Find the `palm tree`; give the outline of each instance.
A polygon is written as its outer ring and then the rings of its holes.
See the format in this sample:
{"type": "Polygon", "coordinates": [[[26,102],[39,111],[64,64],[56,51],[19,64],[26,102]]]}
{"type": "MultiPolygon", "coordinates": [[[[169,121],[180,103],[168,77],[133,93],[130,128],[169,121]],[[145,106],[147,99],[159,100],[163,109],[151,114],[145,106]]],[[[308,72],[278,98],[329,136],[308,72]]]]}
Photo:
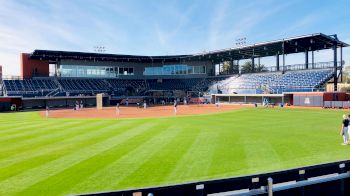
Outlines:
{"type": "Polygon", "coordinates": [[[255,72],[259,73],[262,72],[266,72],[268,71],[266,67],[264,66],[266,65],[261,64],[259,65],[255,64],[254,69],[253,71],[252,62],[250,61],[248,61],[244,63],[241,68],[241,72],[242,74],[247,73],[251,73],[255,72]]]}

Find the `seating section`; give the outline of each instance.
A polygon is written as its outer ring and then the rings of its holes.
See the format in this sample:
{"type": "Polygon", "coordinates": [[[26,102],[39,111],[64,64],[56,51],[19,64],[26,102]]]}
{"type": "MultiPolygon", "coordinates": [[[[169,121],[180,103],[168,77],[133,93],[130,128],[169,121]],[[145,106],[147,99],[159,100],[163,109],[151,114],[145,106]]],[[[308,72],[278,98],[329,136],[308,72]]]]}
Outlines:
{"type": "Polygon", "coordinates": [[[219,77],[197,78],[184,79],[140,80],[112,79],[96,79],[58,78],[52,79],[48,78],[42,79],[20,80],[3,80],[4,94],[11,96],[63,96],[67,94],[72,95],[82,94],[89,95],[93,95],[97,93],[108,93],[115,96],[141,96],[146,94],[146,92],[154,90],[171,91],[179,90],[184,91],[190,91],[216,93],[259,93],[271,93],[296,92],[306,92],[320,90],[325,83],[332,77],[333,72],[329,69],[322,70],[290,71],[285,73],[277,72],[271,73],[261,73],[237,75],[229,77],[219,77]]]}
{"type": "Polygon", "coordinates": [[[191,87],[195,85],[198,81],[198,79],[164,79],[162,80],[148,80],[149,86],[151,90],[187,90],[185,91],[191,90],[191,87]]]}
{"type": "Polygon", "coordinates": [[[91,94],[108,92],[110,90],[109,85],[105,80],[99,79],[59,79],[58,81],[66,93],[67,92],[72,93],[87,94],[91,94]]]}
{"type": "Polygon", "coordinates": [[[313,70],[295,71],[291,71],[284,73],[281,72],[267,73],[245,74],[240,76],[234,76],[227,79],[219,82],[213,85],[210,89],[214,91],[218,89],[224,93],[231,93],[248,94],[257,93],[255,94],[264,93],[270,93],[297,92],[307,92],[319,90],[321,89],[323,84],[329,80],[333,75],[331,68],[326,70],[313,70]]]}
{"type": "Polygon", "coordinates": [[[4,80],[3,83],[8,96],[30,96],[28,97],[35,96],[44,96],[50,92],[58,88],[57,84],[52,80],[48,79],[33,79],[31,80],[4,80]]]}
{"type": "Polygon", "coordinates": [[[116,96],[120,96],[124,95],[127,91],[134,91],[130,93],[141,94],[148,88],[148,85],[145,80],[135,80],[117,79],[108,79],[105,81],[107,81],[109,85],[112,90],[112,93],[116,96]]]}

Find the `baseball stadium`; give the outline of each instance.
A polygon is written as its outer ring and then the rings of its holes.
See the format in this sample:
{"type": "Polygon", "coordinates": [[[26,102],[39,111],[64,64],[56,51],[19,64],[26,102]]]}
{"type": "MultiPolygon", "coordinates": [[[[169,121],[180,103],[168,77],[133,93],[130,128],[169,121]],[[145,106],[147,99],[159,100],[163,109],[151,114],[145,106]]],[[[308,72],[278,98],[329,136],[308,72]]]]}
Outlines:
{"type": "MultiPolygon", "coordinates": [[[[348,51],[350,45],[345,33],[340,32],[344,26],[333,28],[308,28],[308,33],[292,34],[298,29],[307,28],[317,17],[309,17],[295,25],[289,24],[290,11],[285,7],[264,8],[261,15],[248,15],[233,29],[240,29],[226,34],[220,31],[220,24],[231,25],[225,11],[230,3],[217,2],[221,7],[204,10],[198,4],[208,5],[205,1],[181,7],[181,14],[174,14],[177,5],[152,1],[133,3],[129,11],[123,8],[124,3],[120,1],[117,6],[106,1],[77,3],[78,8],[70,4],[60,7],[62,2],[20,3],[2,1],[0,8],[0,92],[0,196],[25,195],[49,195],[184,196],[221,196],[256,195],[280,196],[309,195],[350,195],[350,111],[350,95],[348,51]],[[235,46],[200,51],[202,45],[195,39],[203,33],[200,25],[193,25],[189,19],[199,23],[210,12],[219,12],[210,23],[208,44],[231,38],[230,33],[240,35],[268,16],[269,11],[273,12],[273,20],[282,20],[277,17],[278,8],[287,13],[283,22],[291,27],[277,30],[289,33],[276,34],[267,31],[278,27],[267,25],[252,34],[257,35],[251,43],[246,43],[246,38],[238,38],[235,46]],[[130,49],[123,52],[107,52],[99,46],[93,51],[86,51],[82,45],[93,43],[98,39],[127,44],[130,49]],[[18,75],[6,75],[13,67],[3,64],[5,49],[16,52],[18,75]],[[194,41],[181,46],[187,48],[198,45],[196,51],[178,49],[178,44],[164,44],[176,35],[181,34],[184,42],[194,41]],[[148,38],[149,45],[142,41],[144,32],[158,36],[161,44],[148,38]],[[175,51],[170,54],[154,53],[154,48],[165,46],[175,51]],[[147,8],[148,4],[160,9],[143,15],[137,12],[147,8]],[[81,30],[79,36],[69,34],[69,23],[81,30]],[[60,36],[79,44],[62,47],[60,36]],[[36,29],[44,29],[45,33],[20,36],[21,31],[37,32],[36,29]],[[13,31],[9,28],[18,24],[9,19],[22,21],[24,26],[13,31]],[[152,25],[153,20],[161,20],[166,15],[166,25],[152,25]],[[162,35],[161,30],[169,26],[175,30],[162,35]],[[197,33],[187,37],[180,33],[185,27],[187,32],[197,33]],[[112,9],[123,17],[118,18],[106,11],[112,9]],[[180,24],[170,22],[173,13],[180,24]],[[91,10],[96,18],[88,17],[91,10]],[[117,34],[125,29],[129,29],[127,33],[117,34]],[[60,14],[55,15],[54,9],[60,10],[60,14]],[[74,20],[64,21],[72,15],[74,20]],[[155,28],[154,34],[146,31],[155,28]],[[118,31],[110,30],[118,25],[118,31]],[[88,25],[78,26],[86,21],[88,25]],[[4,20],[12,12],[16,13],[4,20]],[[113,19],[113,23],[103,23],[113,19]],[[151,20],[153,14],[158,17],[151,20]],[[90,30],[94,36],[89,37],[90,30]],[[34,25],[27,28],[26,24],[34,25]]],[[[247,14],[260,1],[251,5],[246,1],[242,7],[247,14]]],[[[297,18],[303,7],[294,6],[294,1],[292,18],[297,18]]],[[[339,17],[334,22],[341,19],[346,11],[339,11],[339,17]]],[[[312,8],[323,6],[312,3],[312,8]]],[[[318,11],[327,16],[328,12],[318,11]]]]}
{"type": "Polygon", "coordinates": [[[337,133],[339,118],[350,107],[349,94],[339,91],[343,66],[342,48],[350,45],[339,40],[336,35],[317,33],[197,54],[168,56],[147,56],[41,50],[20,54],[21,78],[2,78],[1,83],[1,122],[0,195],[60,195],[93,194],[130,195],[201,195],[227,193],[223,195],[248,194],[268,194],[267,177],[271,177],[277,183],[294,181],[280,188],[272,186],[275,194],[314,193],[321,190],[341,194],[349,193],[349,186],[350,148],[340,145],[341,139],[337,133]],[[313,53],[320,50],[332,50],[334,60],[330,62],[317,62],[313,53]],[[305,64],[287,65],[284,56],[305,53],[305,64]],[[261,69],[260,59],[269,56],[276,58],[276,65],[261,69]],[[315,181],[316,187],[306,185],[314,175],[333,175],[315,181]],[[245,59],[250,62],[248,71],[240,62],[245,59]],[[331,182],[331,187],[321,184],[322,180],[331,182]]]}

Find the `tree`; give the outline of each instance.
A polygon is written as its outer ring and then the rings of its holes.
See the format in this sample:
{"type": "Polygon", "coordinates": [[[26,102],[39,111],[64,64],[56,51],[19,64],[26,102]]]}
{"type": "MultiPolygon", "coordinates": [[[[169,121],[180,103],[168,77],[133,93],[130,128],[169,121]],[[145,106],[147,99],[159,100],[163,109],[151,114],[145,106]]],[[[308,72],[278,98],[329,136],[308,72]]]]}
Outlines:
{"type": "MultiPolygon", "coordinates": [[[[251,73],[253,72],[252,69],[252,62],[250,61],[245,62],[242,66],[241,71],[242,74],[247,73],[251,73]]],[[[259,73],[262,72],[266,72],[268,71],[266,67],[264,66],[266,65],[261,64],[259,65],[255,64],[254,68],[254,72],[259,73]]]]}
{"type": "Polygon", "coordinates": [[[241,73],[243,74],[247,73],[251,73],[252,67],[252,62],[250,61],[248,61],[244,63],[241,68],[241,73]]]}
{"type": "Polygon", "coordinates": [[[220,74],[238,74],[239,72],[239,67],[238,65],[233,63],[233,61],[225,61],[219,65],[221,66],[220,74]]]}
{"type": "Polygon", "coordinates": [[[224,61],[223,64],[222,69],[223,67],[222,73],[229,74],[231,71],[231,64],[233,64],[229,61],[224,61]]]}
{"type": "Polygon", "coordinates": [[[259,64],[261,65],[255,65],[255,72],[267,72],[268,71],[264,64],[259,64]]]}
{"type": "Polygon", "coordinates": [[[342,77],[343,84],[344,83],[350,83],[350,65],[346,65],[348,66],[344,66],[342,77]]]}

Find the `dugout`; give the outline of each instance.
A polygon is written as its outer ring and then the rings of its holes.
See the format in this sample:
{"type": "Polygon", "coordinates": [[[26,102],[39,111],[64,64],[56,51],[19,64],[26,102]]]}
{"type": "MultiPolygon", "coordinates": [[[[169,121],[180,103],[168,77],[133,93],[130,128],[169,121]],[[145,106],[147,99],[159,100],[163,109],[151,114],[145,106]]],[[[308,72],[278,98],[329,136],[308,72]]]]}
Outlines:
{"type": "Polygon", "coordinates": [[[14,103],[16,106],[16,108],[17,110],[21,108],[22,106],[22,101],[21,97],[0,97],[0,111],[10,111],[11,109],[11,107],[14,103]]]}
{"type": "MultiPolygon", "coordinates": [[[[96,105],[96,96],[72,96],[70,97],[47,97],[27,98],[22,98],[22,108],[25,109],[43,109],[47,106],[51,108],[73,108],[78,100],[79,104],[82,100],[84,107],[95,107],[96,105]]],[[[102,99],[103,106],[109,106],[110,101],[109,100],[109,96],[104,95],[102,99]]]]}
{"type": "Polygon", "coordinates": [[[264,100],[268,100],[270,104],[271,103],[277,105],[281,104],[281,103],[285,104],[286,103],[290,104],[290,97],[283,94],[213,94],[211,99],[212,103],[218,103],[239,104],[263,104],[264,100]]]}

